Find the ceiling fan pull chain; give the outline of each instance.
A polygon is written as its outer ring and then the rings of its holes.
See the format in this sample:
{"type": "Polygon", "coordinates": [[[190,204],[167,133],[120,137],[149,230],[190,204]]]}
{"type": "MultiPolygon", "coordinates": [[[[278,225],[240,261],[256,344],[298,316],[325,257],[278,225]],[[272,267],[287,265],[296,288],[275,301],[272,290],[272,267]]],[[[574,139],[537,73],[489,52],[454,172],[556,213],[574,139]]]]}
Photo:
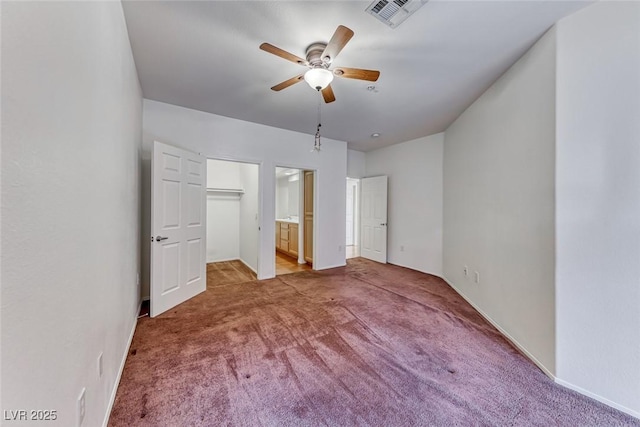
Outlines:
{"type": "Polygon", "coordinates": [[[319,152],[321,148],[321,137],[320,133],[321,123],[321,95],[322,97],[320,90],[318,90],[318,121],[317,130],[315,135],[314,148],[315,151],[319,152]]]}

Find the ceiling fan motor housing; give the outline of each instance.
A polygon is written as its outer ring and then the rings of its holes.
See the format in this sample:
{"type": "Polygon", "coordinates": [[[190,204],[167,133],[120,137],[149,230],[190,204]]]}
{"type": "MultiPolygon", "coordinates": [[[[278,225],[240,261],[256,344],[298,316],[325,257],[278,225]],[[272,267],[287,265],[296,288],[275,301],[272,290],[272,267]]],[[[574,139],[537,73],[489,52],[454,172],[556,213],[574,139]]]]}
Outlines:
{"type": "Polygon", "coordinates": [[[322,67],[327,69],[332,59],[328,56],[322,59],[322,55],[327,45],[326,43],[318,42],[310,45],[306,50],[306,57],[308,64],[314,68],[322,67]]]}

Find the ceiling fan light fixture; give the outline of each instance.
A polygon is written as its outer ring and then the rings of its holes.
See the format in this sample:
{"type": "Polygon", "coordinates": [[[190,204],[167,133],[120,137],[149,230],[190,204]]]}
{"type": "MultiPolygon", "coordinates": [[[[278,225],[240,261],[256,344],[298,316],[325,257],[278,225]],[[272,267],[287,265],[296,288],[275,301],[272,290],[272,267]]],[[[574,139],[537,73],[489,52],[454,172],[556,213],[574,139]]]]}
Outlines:
{"type": "Polygon", "coordinates": [[[304,73],[304,80],[314,89],[318,91],[325,89],[333,80],[333,74],[325,68],[313,68],[304,73]]]}
{"type": "MultiPolygon", "coordinates": [[[[268,43],[262,43],[259,49],[289,61],[310,68],[305,73],[301,73],[272,87],[271,90],[278,92],[304,80],[308,83],[310,87],[321,93],[325,103],[333,103],[336,99],[331,85],[334,75],[343,78],[374,82],[378,80],[381,72],[374,70],[341,67],[333,70],[328,70],[336,57],[354,35],[353,31],[343,25],[339,25],[328,43],[318,42],[313,43],[306,48],[306,60],[268,43]]],[[[428,1],[426,0],[376,0],[385,2],[392,1],[401,3],[408,1],[428,1]]]]}

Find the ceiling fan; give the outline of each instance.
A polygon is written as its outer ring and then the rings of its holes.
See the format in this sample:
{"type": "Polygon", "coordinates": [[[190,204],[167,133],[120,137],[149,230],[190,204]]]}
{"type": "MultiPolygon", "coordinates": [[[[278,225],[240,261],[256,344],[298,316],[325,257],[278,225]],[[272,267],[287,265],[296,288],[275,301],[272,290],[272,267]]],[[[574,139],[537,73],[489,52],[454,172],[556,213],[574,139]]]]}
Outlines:
{"type": "Polygon", "coordinates": [[[326,103],[335,102],[335,96],[330,84],[334,76],[376,82],[381,72],[374,70],[340,67],[329,70],[330,66],[335,58],[353,36],[354,32],[345,26],[339,25],[329,43],[317,42],[310,45],[306,50],[306,60],[267,43],[260,44],[260,49],[290,61],[309,68],[306,72],[279,83],[270,89],[279,91],[304,80],[314,89],[321,92],[326,103]]]}

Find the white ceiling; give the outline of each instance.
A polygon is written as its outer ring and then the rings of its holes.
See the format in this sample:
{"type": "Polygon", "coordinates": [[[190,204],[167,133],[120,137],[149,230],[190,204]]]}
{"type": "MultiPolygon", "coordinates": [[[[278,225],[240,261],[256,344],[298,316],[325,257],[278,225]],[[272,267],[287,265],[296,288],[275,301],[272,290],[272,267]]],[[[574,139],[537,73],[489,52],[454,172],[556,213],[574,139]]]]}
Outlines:
{"type": "Polygon", "coordinates": [[[304,58],[307,45],[317,41],[327,42],[340,23],[356,33],[332,65],[381,70],[375,91],[368,91],[369,82],[336,78],[332,84],[337,102],[322,105],[322,136],[349,142],[349,148],[366,151],[443,131],[556,21],[588,4],[580,1],[442,1],[432,0],[396,29],[389,28],[364,11],[370,2],[344,1],[124,1],[124,10],[137,69],[145,98],[239,119],[311,134],[316,131],[318,94],[303,81],[278,93],[269,88],[307,69],[260,50],[259,45],[265,41],[304,58]],[[382,134],[378,139],[370,136],[375,132],[382,134]]]}

